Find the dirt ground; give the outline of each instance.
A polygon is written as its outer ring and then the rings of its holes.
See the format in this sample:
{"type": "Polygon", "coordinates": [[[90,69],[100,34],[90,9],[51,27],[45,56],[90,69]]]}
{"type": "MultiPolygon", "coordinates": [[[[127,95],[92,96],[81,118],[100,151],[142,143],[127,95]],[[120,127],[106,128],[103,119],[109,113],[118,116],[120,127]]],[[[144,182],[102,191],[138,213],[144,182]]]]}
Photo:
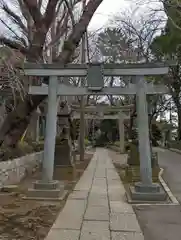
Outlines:
{"type": "MultiPolygon", "coordinates": [[[[33,181],[41,179],[41,173],[42,172],[38,171],[32,175],[27,176],[18,186],[17,192],[11,193],[0,194],[0,240],[41,240],[45,238],[54,222],[58,214],[63,207],[66,201],[66,198],[62,201],[55,201],[49,202],[45,201],[25,200],[22,197],[25,195],[28,188],[31,187],[33,181]]],[[[76,163],[75,169],[69,168],[57,168],[54,174],[54,179],[58,180],[63,181],[65,185],[65,189],[70,193],[86,168],[91,159],[92,155],[91,153],[85,155],[85,161],[76,163]]]]}

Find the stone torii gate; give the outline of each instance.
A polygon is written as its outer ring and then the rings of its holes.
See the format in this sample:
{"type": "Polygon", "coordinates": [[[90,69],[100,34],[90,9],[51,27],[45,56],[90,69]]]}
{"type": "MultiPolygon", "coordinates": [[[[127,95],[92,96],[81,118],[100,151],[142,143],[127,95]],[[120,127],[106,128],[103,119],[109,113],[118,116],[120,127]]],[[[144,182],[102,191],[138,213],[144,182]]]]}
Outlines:
{"type": "Polygon", "coordinates": [[[58,182],[53,181],[54,157],[56,129],[57,107],[57,95],[68,96],[72,96],[76,95],[80,96],[93,95],[132,95],[136,94],[137,98],[138,130],[139,141],[140,163],[141,183],[135,184],[134,190],[133,194],[135,198],[139,198],[143,199],[146,196],[151,194],[152,200],[163,197],[160,186],[152,183],[151,153],[150,148],[147,105],[146,94],[160,94],[167,93],[167,87],[148,84],[144,81],[144,76],[155,75],[162,75],[168,73],[168,64],[164,63],[140,64],[92,64],[72,64],[64,66],[60,66],[59,64],[34,64],[26,64],[24,69],[25,75],[34,76],[49,76],[49,86],[30,86],[29,94],[40,95],[48,95],[48,107],[44,153],[43,166],[43,180],[34,183],[34,189],[29,190],[29,196],[47,198],[51,197],[58,198],[60,197],[60,191],[63,195],[63,186],[60,187],[58,182]],[[136,84],[130,84],[126,87],[104,87],[104,76],[137,76],[137,80],[136,84]],[[80,87],[68,86],[64,84],[58,84],[58,76],[65,77],[69,76],[74,77],[87,77],[87,83],[85,87],[80,87]]]}
{"type": "MultiPolygon", "coordinates": [[[[125,151],[125,144],[124,137],[125,139],[124,126],[124,121],[129,119],[131,117],[127,115],[123,112],[130,110],[131,107],[133,107],[132,105],[122,106],[109,106],[97,105],[95,106],[86,106],[84,109],[85,115],[85,119],[114,119],[118,120],[119,132],[120,149],[120,153],[124,153],[125,151]],[[117,114],[111,115],[112,114],[107,115],[106,113],[110,113],[111,112],[116,113],[117,111],[117,114]]],[[[72,109],[74,112],[72,118],[75,119],[80,119],[80,116],[81,108],[76,106],[73,106],[72,109]]]]}

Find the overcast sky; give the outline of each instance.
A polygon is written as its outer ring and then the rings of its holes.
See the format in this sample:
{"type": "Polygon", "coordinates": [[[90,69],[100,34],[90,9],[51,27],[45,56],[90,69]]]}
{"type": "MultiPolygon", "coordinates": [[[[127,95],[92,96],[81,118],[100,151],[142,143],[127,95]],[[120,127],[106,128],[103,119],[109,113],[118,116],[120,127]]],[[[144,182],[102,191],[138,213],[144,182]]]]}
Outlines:
{"type": "Polygon", "coordinates": [[[104,0],[102,4],[99,7],[93,17],[89,26],[90,29],[98,29],[104,26],[109,19],[114,15],[123,9],[129,6],[131,4],[127,2],[129,1],[121,0],[104,0]]]}
{"type": "MultiPolygon", "coordinates": [[[[121,11],[123,13],[126,11],[132,12],[132,11],[136,10],[135,14],[138,16],[141,15],[146,17],[147,13],[154,9],[162,9],[162,4],[159,4],[160,0],[103,0],[102,4],[99,7],[95,13],[89,25],[89,29],[91,30],[95,30],[100,29],[105,26],[108,21],[116,15],[118,16],[121,15],[121,11]]],[[[162,11],[160,14],[164,16],[162,11]]]]}

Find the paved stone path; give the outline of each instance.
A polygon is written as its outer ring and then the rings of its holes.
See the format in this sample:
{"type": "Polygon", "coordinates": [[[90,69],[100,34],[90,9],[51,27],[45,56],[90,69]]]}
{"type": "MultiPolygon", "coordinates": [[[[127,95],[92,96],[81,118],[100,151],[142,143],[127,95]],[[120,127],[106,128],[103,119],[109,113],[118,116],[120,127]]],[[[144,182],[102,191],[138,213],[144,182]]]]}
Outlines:
{"type": "Polygon", "coordinates": [[[132,206],[126,203],[124,195],[125,193],[124,187],[115,169],[106,149],[98,148],[95,153],[90,163],[73,191],[69,196],[64,208],[59,215],[48,235],[46,240],[144,240],[142,233],[135,214],[132,208],[132,206]]]}

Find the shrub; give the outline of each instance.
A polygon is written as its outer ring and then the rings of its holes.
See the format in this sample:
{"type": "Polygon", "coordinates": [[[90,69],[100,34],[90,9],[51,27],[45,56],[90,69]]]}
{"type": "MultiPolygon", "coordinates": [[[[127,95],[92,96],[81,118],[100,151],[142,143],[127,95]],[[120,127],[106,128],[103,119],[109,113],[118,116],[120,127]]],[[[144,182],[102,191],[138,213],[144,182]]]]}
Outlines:
{"type": "Polygon", "coordinates": [[[84,140],[84,142],[85,146],[89,146],[91,143],[87,138],[84,140]]]}
{"type": "Polygon", "coordinates": [[[0,161],[5,161],[16,158],[29,154],[33,152],[33,147],[26,142],[19,142],[15,148],[6,148],[2,146],[0,149],[0,161]]]}
{"type": "Polygon", "coordinates": [[[107,136],[103,134],[101,134],[95,141],[95,146],[99,147],[103,147],[107,145],[108,141],[107,136]]]}
{"type": "Polygon", "coordinates": [[[40,141],[38,142],[32,142],[31,145],[33,149],[34,152],[39,152],[43,150],[44,146],[44,141],[40,141]]]}

